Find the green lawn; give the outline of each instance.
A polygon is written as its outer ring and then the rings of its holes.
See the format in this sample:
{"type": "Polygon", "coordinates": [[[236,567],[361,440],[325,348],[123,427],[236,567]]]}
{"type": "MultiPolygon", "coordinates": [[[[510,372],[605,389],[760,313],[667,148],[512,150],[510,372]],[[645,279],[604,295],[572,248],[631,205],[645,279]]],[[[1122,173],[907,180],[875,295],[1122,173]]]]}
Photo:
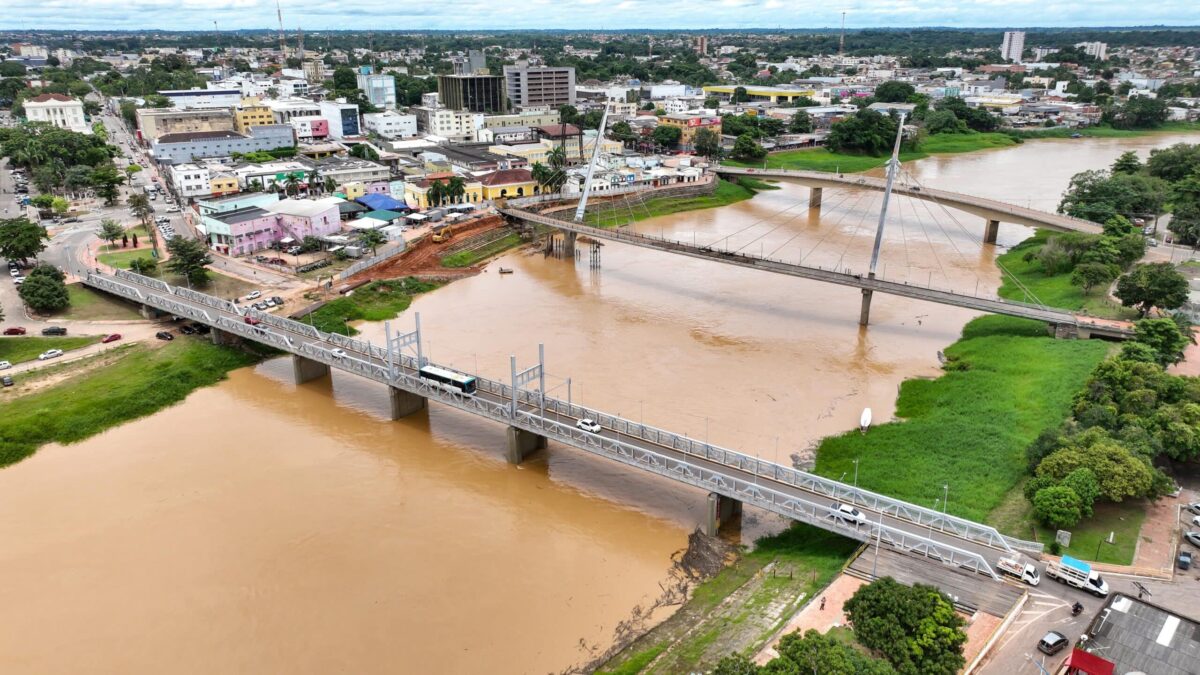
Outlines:
{"type": "Polygon", "coordinates": [[[1098,126],[1075,129],[1023,129],[1004,132],[1012,136],[1025,139],[1054,138],[1070,138],[1075,134],[1079,134],[1084,137],[1112,138],[1135,137],[1161,133],[1200,132],[1200,123],[1176,122],[1168,122],[1155,129],[1141,130],[1129,130],[1115,129],[1109,126],[1098,126]]]}
{"type": "Polygon", "coordinates": [[[813,526],[796,523],[782,533],[761,539],[735,563],[695,588],[689,601],[671,617],[629,645],[608,662],[599,672],[617,674],[707,672],[720,658],[728,653],[726,646],[732,642],[759,648],[780,626],[781,621],[764,626],[753,620],[769,606],[790,602],[794,609],[829,583],[859,544],[855,541],[813,526]],[[775,564],[776,575],[765,575],[760,573],[771,563],[775,564]]]}
{"type": "Polygon", "coordinates": [[[648,199],[639,204],[632,204],[627,208],[622,202],[597,204],[597,211],[586,213],[586,224],[601,227],[612,227],[659,216],[680,212],[724,206],[751,198],[760,190],[780,188],[754,179],[746,181],[740,179],[737,183],[720,179],[712,194],[694,197],[665,197],[648,199]]]}
{"type": "Polygon", "coordinates": [[[57,318],[83,321],[124,320],[136,320],[141,318],[135,306],[110,295],[93,290],[78,283],[67,284],[70,303],[68,308],[52,315],[57,318]]]}
{"type": "Polygon", "coordinates": [[[441,259],[442,266],[450,268],[458,268],[469,267],[520,244],[522,239],[518,233],[512,233],[479,249],[468,251],[460,251],[447,256],[441,259]]]}
{"type": "Polygon", "coordinates": [[[866,435],[855,431],[824,439],[818,449],[816,472],[834,478],[855,473],[853,461],[860,458],[858,484],[864,487],[929,507],[942,497],[943,485],[949,485],[949,512],[975,520],[983,520],[1022,478],[1025,472],[1024,449],[1042,430],[1060,424],[1068,415],[1071,401],[1095,366],[1103,359],[1110,345],[1097,341],[1056,340],[1048,336],[1043,323],[989,315],[974,320],[965,326],[962,339],[945,349],[948,362],[944,374],[935,380],[916,379],[903,382],[897,404],[898,421],[874,427],[866,435]]]}
{"type": "Polygon", "coordinates": [[[358,333],[355,329],[347,325],[347,321],[381,321],[391,319],[408,308],[414,295],[434,290],[438,285],[409,278],[373,282],[356,289],[350,294],[331,301],[299,320],[313,325],[322,331],[350,335],[358,333]]]}
{"type": "Polygon", "coordinates": [[[136,258],[152,258],[151,249],[147,248],[133,250],[127,249],[118,249],[110,253],[99,253],[97,256],[98,261],[105,265],[115,268],[122,269],[129,269],[131,261],[136,258]]]}
{"type": "Polygon", "coordinates": [[[1085,295],[1081,287],[1074,285],[1070,282],[1070,274],[1045,275],[1036,260],[1026,262],[1023,258],[1027,252],[1039,250],[1054,233],[1047,230],[1038,230],[1036,234],[998,257],[998,264],[1018,279],[1037,299],[1030,298],[1009,274],[1002,274],[1002,284],[998,292],[1000,297],[1025,302],[1039,302],[1047,306],[1056,307],[1104,318],[1129,319],[1136,317],[1136,310],[1121,306],[1107,297],[1106,289],[1097,288],[1085,295]]]}
{"type": "Polygon", "coordinates": [[[53,442],[66,443],[77,442],[116,425],[145,416],[182,400],[194,389],[212,384],[224,378],[228,371],[252,364],[257,357],[243,351],[215,346],[205,341],[184,339],[154,349],[132,344],[123,346],[116,362],[103,368],[68,379],[54,386],[5,402],[0,415],[0,466],[14,463],[32,454],[43,444],[53,442]]]}
{"type": "MultiPolygon", "coordinates": [[[[234,278],[209,269],[208,274],[209,280],[201,285],[193,285],[194,290],[218,297],[228,299],[243,296],[254,290],[262,290],[261,286],[234,278]]],[[[185,277],[174,275],[161,269],[160,274],[163,281],[174,286],[189,287],[185,277]]]]}
{"type": "MultiPolygon", "coordinates": [[[[1097,503],[1094,516],[1069,529],[1072,533],[1071,546],[1062,552],[1084,560],[1125,565],[1133,562],[1141,526],[1146,516],[1146,506],[1143,501],[1118,503],[1097,503]],[[1112,532],[1114,544],[1101,543],[1106,541],[1112,532]]],[[[1054,538],[1055,532],[1049,528],[1039,528],[1040,539],[1049,547],[1054,538]]]]}
{"type": "Polygon", "coordinates": [[[41,353],[50,349],[61,349],[66,351],[83,347],[96,342],[101,338],[94,336],[85,337],[8,337],[0,338],[0,361],[8,361],[15,364],[33,360],[41,353]]]}
{"type": "MultiPolygon", "coordinates": [[[[874,156],[831,152],[824,147],[771,153],[765,159],[767,168],[791,169],[829,172],[856,173],[880,167],[888,160],[888,156],[874,156]]],[[[917,151],[901,151],[900,158],[902,162],[925,158],[932,154],[959,153],[1016,145],[1018,141],[1003,133],[970,133],[966,134],[941,134],[924,137],[917,151]]],[[[763,166],[763,162],[742,162],[727,159],[723,164],[757,168],[763,166]]]]}

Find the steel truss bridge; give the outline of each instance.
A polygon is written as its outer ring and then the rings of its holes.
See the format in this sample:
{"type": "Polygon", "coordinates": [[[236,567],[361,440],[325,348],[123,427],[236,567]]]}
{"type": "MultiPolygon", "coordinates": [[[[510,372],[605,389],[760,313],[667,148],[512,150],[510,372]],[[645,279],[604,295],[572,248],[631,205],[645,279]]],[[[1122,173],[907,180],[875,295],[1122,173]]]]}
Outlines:
{"type": "Polygon", "coordinates": [[[515,433],[550,440],[709,492],[711,497],[744,503],[865,542],[879,542],[911,555],[999,579],[994,567],[997,558],[1040,554],[1042,544],[1003,536],[995,528],[711,444],[546,395],[544,383],[544,361],[518,372],[514,356],[510,383],[476,376],[478,391],[471,397],[419,377],[419,365],[437,365],[422,357],[419,318],[415,332],[399,333],[386,326],[387,338],[383,346],[319,330],[315,327],[123,270],[111,275],[91,272],[82,283],[152,309],[210,326],[215,343],[235,337],[274,347],[292,355],[300,381],[301,363],[308,368],[336,369],[375,381],[402,395],[434,401],[508,426],[510,442],[515,433]],[[833,503],[854,504],[865,517],[859,522],[834,517],[833,503]],[[577,419],[593,419],[603,427],[599,433],[584,432],[575,426],[577,419]]]}

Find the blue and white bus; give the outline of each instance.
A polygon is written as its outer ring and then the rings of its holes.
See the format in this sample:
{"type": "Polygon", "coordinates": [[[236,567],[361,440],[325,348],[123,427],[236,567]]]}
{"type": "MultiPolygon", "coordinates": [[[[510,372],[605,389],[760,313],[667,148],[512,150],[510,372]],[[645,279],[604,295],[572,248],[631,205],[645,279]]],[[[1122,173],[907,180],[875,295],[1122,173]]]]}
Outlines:
{"type": "Polygon", "coordinates": [[[421,378],[435,382],[450,390],[467,395],[474,395],[476,391],[476,377],[466,375],[438,367],[426,365],[418,371],[421,378]]]}

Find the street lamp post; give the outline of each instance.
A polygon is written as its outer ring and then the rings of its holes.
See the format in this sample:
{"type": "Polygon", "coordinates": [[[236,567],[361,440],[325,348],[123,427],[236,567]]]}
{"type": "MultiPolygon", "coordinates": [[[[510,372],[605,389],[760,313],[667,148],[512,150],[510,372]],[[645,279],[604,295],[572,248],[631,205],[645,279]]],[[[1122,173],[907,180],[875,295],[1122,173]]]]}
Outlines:
{"type": "MultiPolygon", "coordinates": [[[[932,527],[933,523],[932,518],[929,523],[929,537],[932,538],[932,527]]],[[[941,498],[937,498],[939,499],[935,499],[934,510],[937,511],[938,504],[941,498]]]]}
{"type": "Polygon", "coordinates": [[[944,486],[943,507],[943,518],[941,526],[941,529],[944,533],[944,527],[947,514],[948,498],[948,482],[944,486]]]}
{"type": "Polygon", "coordinates": [[[855,458],[853,461],[854,467],[854,487],[857,488],[857,483],[859,464],[859,458],[855,458]]]}

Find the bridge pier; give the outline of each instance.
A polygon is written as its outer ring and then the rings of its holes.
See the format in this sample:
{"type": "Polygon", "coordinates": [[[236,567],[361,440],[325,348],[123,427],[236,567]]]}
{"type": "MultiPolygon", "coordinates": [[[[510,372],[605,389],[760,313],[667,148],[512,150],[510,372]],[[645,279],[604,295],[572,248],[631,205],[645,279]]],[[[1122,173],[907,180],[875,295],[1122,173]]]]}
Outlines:
{"type": "Polygon", "coordinates": [[[159,310],[148,305],[142,304],[140,307],[139,312],[142,317],[147,320],[152,320],[157,319],[160,315],[159,310]]]}
{"type": "Polygon", "coordinates": [[[563,249],[564,257],[571,258],[575,256],[577,233],[572,231],[564,231],[564,247],[563,249]]]}
{"type": "Polygon", "coordinates": [[[997,220],[988,219],[986,224],[984,237],[983,239],[983,243],[988,244],[995,244],[997,240],[998,230],[1000,222],[997,220]]]}
{"type": "Polygon", "coordinates": [[[819,211],[823,200],[823,188],[818,187],[810,188],[810,193],[809,208],[819,211]]]}
{"type": "Polygon", "coordinates": [[[219,329],[214,327],[210,332],[210,339],[213,344],[219,346],[231,346],[240,344],[241,338],[238,336],[219,329]]]}
{"type": "Polygon", "coordinates": [[[507,441],[506,460],[512,464],[519,464],[530,454],[535,451],[546,447],[547,441],[545,437],[510,425],[507,429],[507,441]]]}
{"type": "Polygon", "coordinates": [[[706,518],[703,524],[703,534],[715,538],[721,526],[741,516],[742,512],[742,502],[716,493],[709,493],[707,501],[707,509],[706,518]]]}
{"type": "Polygon", "coordinates": [[[318,378],[327,377],[330,373],[330,369],[327,364],[297,355],[293,354],[292,360],[294,380],[295,384],[299,385],[318,378]]]}
{"type": "Polygon", "coordinates": [[[859,324],[862,326],[866,326],[869,322],[871,302],[872,301],[873,291],[869,289],[862,289],[862,299],[861,303],[859,324]]]}
{"type": "Polygon", "coordinates": [[[391,413],[391,420],[397,420],[418,412],[426,407],[427,403],[425,397],[394,387],[389,387],[389,393],[391,413]]]}

